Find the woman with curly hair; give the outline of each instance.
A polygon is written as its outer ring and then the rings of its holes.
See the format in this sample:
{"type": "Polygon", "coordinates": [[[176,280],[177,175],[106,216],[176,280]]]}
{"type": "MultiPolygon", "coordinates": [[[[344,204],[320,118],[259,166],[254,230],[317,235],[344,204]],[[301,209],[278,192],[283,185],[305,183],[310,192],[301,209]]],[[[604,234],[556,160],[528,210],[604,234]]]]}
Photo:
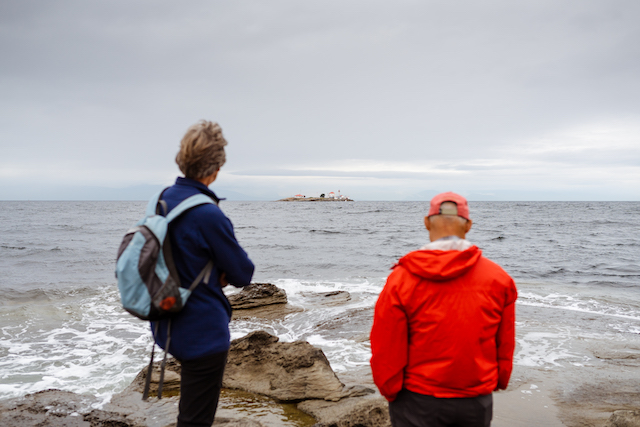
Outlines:
{"type": "Polygon", "coordinates": [[[231,317],[231,307],[221,288],[229,284],[240,288],[249,284],[254,271],[254,265],[236,240],[232,224],[217,205],[220,199],[207,187],[214,181],[226,159],[224,148],[227,143],[218,124],[202,120],[188,129],[181,142],[176,162],[185,177],[178,177],[174,185],[164,191],[162,197],[169,211],[190,196],[201,193],[211,197],[216,203],[199,205],[187,211],[170,223],[169,234],[174,263],[182,286],[187,288],[209,262],[213,260],[213,269],[208,282],[202,282],[196,287],[182,311],[168,320],[159,321],[155,339],[156,343],[175,357],[181,364],[181,391],[177,427],[212,425],[216,411],[230,340],[228,325],[231,317]],[[167,348],[167,327],[171,327],[171,338],[167,348]]]}

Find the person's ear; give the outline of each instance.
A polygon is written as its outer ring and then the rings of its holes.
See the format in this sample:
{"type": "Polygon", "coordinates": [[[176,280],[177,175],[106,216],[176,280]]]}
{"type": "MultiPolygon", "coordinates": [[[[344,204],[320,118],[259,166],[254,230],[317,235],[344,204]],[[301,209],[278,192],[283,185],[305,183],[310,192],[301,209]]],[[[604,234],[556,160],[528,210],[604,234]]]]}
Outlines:
{"type": "Polygon", "coordinates": [[[470,230],[472,226],[473,222],[473,221],[469,219],[465,225],[465,234],[467,234],[470,230]]]}
{"type": "Polygon", "coordinates": [[[425,216],[424,219],[424,223],[427,230],[430,231],[431,227],[431,225],[430,220],[428,216],[425,216]]]}

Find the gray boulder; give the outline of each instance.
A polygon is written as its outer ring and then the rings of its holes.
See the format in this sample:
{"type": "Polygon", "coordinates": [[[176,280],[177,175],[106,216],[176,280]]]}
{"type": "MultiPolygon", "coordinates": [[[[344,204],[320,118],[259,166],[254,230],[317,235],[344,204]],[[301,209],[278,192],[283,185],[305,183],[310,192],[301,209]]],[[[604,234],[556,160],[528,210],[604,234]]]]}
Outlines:
{"type": "Polygon", "coordinates": [[[298,401],[310,399],[341,399],[344,386],[336,376],[323,352],[306,342],[280,343],[278,338],[263,331],[256,331],[232,342],[223,381],[223,387],[243,390],[268,396],[279,401],[298,401]]]}
{"type": "MultiPolygon", "coordinates": [[[[374,393],[373,389],[360,385],[344,386],[335,375],[322,351],[305,342],[280,343],[278,338],[263,331],[258,331],[233,341],[225,370],[224,387],[268,396],[280,401],[300,401],[312,398],[318,398],[337,401],[341,398],[363,396],[374,393]],[[310,388],[314,390],[313,394],[303,390],[310,388]]],[[[163,389],[163,398],[180,395],[180,362],[169,356],[166,366],[163,389]]],[[[143,393],[147,370],[145,366],[125,390],[113,398],[118,400],[120,395],[128,396],[132,392],[143,393]]],[[[150,386],[150,398],[156,399],[161,361],[155,361],[150,386]]]]}
{"type": "Polygon", "coordinates": [[[238,293],[228,296],[228,299],[233,309],[236,310],[248,309],[277,304],[287,304],[287,299],[286,292],[272,284],[266,283],[253,283],[245,287],[238,293]]]}
{"type": "Polygon", "coordinates": [[[240,292],[227,296],[233,309],[233,320],[239,319],[258,318],[266,320],[279,320],[283,319],[289,314],[303,311],[302,308],[292,306],[287,303],[287,297],[285,291],[269,283],[254,283],[242,289],[240,292]]]}

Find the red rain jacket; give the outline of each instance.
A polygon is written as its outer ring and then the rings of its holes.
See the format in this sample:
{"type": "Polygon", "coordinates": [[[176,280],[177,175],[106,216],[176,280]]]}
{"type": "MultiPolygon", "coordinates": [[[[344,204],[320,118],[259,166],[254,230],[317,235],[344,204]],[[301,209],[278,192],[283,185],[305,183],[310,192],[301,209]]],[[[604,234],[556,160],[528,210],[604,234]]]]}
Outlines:
{"type": "Polygon", "coordinates": [[[500,266],[483,257],[480,249],[474,246],[462,251],[420,250],[412,252],[401,258],[388,278],[376,304],[371,339],[372,358],[371,364],[374,381],[380,392],[391,402],[402,388],[418,393],[443,398],[474,397],[507,387],[512,369],[512,361],[515,344],[515,303],[517,292],[514,281],[500,266]]]}

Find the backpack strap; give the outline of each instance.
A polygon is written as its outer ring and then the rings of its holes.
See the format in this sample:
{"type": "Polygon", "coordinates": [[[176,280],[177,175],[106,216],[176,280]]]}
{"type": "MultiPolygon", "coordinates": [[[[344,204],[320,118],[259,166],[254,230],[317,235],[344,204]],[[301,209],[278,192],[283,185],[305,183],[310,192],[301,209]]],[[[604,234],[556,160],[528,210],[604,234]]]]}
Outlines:
{"type": "Polygon", "coordinates": [[[170,187],[167,187],[155,194],[149,201],[146,208],[145,215],[146,216],[152,216],[157,214],[157,209],[158,203],[161,198],[162,194],[170,187]]]}
{"type": "MultiPolygon", "coordinates": [[[[158,385],[158,395],[157,393],[158,400],[162,398],[163,385],[164,381],[164,376],[168,352],[171,341],[171,320],[169,317],[167,327],[167,337],[163,360],[162,360],[160,368],[160,375],[158,385]]],[[[149,398],[150,386],[153,370],[155,347],[155,342],[153,343],[150,362],[148,366],[143,393],[142,400],[146,401],[149,398]]],[[[159,322],[156,322],[154,330],[157,336],[159,322]]]]}
{"type": "Polygon", "coordinates": [[[213,261],[209,260],[205,267],[203,269],[199,274],[194,280],[188,289],[191,293],[201,281],[204,281],[204,283],[208,283],[210,278],[211,273],[213,268],[213,261]]]}
{"type": "MultiPolygon", "coordinates": [[[[146,401],[149,395],[150,385],[153,369],[154,356],[155,352],[155,341],[152,347],[151,357],[150,358],[150,362],[148,366],[146,378],[144,387],[142,400],[146,401]]],[[[154,330],[154,335],[157,335],[159,322],[156,322],[154,330]]]]}
{"type": "MultiPolygon", "coordinates": [[[[172,221],[187,210],[202,204],[217,204],[219,199],[210,197],[204,194],[196,194],[184,200],[169,213],[166,217],[167,222],[172,221]]],[[[167,267],[174,277],[178,277],[178,273],[174,262],[170,239],[166,239],[163,246],[163,252],[167,267]]],[[[204,278],[205,283],[208,283],[213,266],[213,261],[210,260],[193,282],[188,289],[191,293],[204,278]]],[[[164,215],[167,210],[167,206],[164,200],[159,199],[156,202],[155,214],[164,215]]],[[[152,199],[148,208],[151,208],[154,199],[152,199]]],[[[157,195],[161,197],[163,191],[157,195]]]]}
{"type": "Polygon", "coordinates": [[[170,222],[187,210],[199,205],[206,204],[214,204],[212,198],[203,194],[197,194],[192,196],[191,196],[184,200],[169,212],[166,216],[167,222],[170,222]]]}
{"type": "Polygon", "coordinates": [[[148,216],[160,215],[167,216],[167,220],[170,221],[185,211],[200,204],[211,203],[218,205],[220,200],[215,194],[211,195],[206,195],[202,193],[191,196],[184,200],[170,212],[175,212],[174,216],[168,217],[166,213],[167,209],[166,203],[162,199],[163,194],[169,187],[167,187],[156,193],[149,201],[146,208],[145,215],[148,216]],[[160,208],[159,203],[161,206],[162,210],[158,209],[160,208]]]}
{"type": "Polygon", "coordinates": [[[161,365],[160,376],[158,386],[158,399],[162,399],[162,394],[164,378],[165,369],[166,363],[171,341],[171,318],[169,318],[167,325],[167,337],[163,360],[162,359],[161,365]]]}

